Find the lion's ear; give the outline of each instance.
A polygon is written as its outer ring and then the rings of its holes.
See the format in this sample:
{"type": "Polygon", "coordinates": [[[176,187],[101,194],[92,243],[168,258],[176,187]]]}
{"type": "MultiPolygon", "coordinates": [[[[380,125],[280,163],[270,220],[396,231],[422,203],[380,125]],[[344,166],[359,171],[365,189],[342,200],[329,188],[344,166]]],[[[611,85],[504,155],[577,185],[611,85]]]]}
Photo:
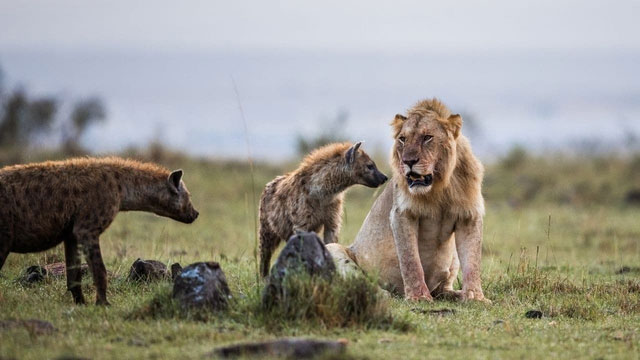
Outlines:
{"type": "Polygon", "coordinates": [[[391,126],[396,127],[398,126],[407,119],[406,117],[400,114],[396,114],[394,119],[391,123],[391,126]]]}
{"type": "Polygon", "coordinates": [[[408,118],[400,114],[396,114],[394,120],[389,124],[392,126],[393,130],[393,137],[395,138],[398,134],[402,127],[402,125],[407,119],[408,118]]]}
{"type": "Polygon", "coordinates": [[[455,114],[450,116],[447,120],[449,129],[453,135],[454,139],[457,139],[460,134],[461,129],[463,121],[462,122],[462,118],[459,114],[455,114]]]}

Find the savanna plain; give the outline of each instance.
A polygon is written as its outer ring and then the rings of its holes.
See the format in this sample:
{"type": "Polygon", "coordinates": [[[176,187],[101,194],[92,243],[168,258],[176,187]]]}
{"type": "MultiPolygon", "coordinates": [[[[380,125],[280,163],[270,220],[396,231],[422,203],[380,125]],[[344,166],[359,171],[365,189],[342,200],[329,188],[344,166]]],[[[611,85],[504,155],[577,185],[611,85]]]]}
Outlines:
{"type": "MultiPolygon", "coordinates": [[[[487,358],[639,358],[640,334],[640,207],[632,192],[640,188],[640,155],[573,156],[553,154],[535,155],[516,149],[502,158],[486,163],[484,190],[487,211],[484,224],[483,279],[485,295],[493,301],[492,305],[439,300],[432,303],[412,303],[400,298],[379,298],[375,311],[386,313],[384,321],[369,321],[366,311],[350,319],[331,315],[337,305],[328,300],[324,314],[299,312],[269,313],[260,310],[260,295],[263,284],[256,274],[256,206],[263,186],[275,176],[294,168],[295,164],[268,165],[195,159],[169,153],[154,158],[167,167],[185,169],[185,179],[201,217],[193,224],[186,225],[145,213],[121,213],[101,238],[102,251],[109,274],[108,307],[74,305],[63,277],[48,277],[42,282],[27,286],[16,280],[28,266],[64,261],[63,245],[46,252],[26,255],[11,254],[0,274],[0,319],[39,319],[51,322],[58,330],[44,335],[24,327],[0,329],[0,358],[36,359],[65,357],[88,358],[204,358],[216,347],[238,342],[294,336],[345,340],[349,343],[342,357],[358,359],[487,358]],[[197,261],[218,261],[226,274],[233,296],[227,311],[208,314],[179,313],[170,304],[171,280],[140,284],[126,281],[130,266],[136,258],[159,260],[167,264],[178,262],[184,266],[197,261]],[[524,315],[531,310],[542,311],[542,318],[530,318],[524,315]]],[[[380,190],[355,187],[347,192],[340,243],[350,244],[380,190]]],[[[90,275],[82,280],[86,299],[95,300],[95,290],[90,275]]],[[[385,156],[376,161],[383,171],[390,174],[385,156]]],[[[143,152],[132,155],[145,158],[143,152]]]]}

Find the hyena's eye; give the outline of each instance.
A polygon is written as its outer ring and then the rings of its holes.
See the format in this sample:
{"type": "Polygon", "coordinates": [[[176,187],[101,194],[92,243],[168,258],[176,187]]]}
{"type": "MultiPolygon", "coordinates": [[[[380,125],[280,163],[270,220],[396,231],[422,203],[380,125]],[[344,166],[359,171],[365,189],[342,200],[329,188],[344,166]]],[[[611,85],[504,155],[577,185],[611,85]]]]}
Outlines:
{"type": "Polygon", "coordinates": [[[375,166],[372,164],[368,164],[367,167],[368,170],[374,170],[375,166]]]}
{"type": "Polygon", "coordinates": [[[429,135],[425,135],[423,140],[426,144],[427,143],[433,139],[433,136],[429,135]]]}
{"type": "Polygon", "coordinates": [[[400,136],[398,139],[398,141],[402,144],[404,144],[406,140],[407,139],[403,136],[400,136]]]}

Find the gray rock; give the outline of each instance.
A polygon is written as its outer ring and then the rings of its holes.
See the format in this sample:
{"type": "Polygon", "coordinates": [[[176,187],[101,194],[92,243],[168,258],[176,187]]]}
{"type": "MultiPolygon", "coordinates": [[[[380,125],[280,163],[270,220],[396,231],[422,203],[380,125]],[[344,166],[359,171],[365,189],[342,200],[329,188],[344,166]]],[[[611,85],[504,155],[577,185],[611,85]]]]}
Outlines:
{"type": "Polygon", "coordinates": [[[293,271],[305,271],[312,276],[320,276],[328,278],[332,277],[336,270],[334,262],[323,241],[313,232],[299,232],[290,238],[278,257],[276,262],[273,266],[267,279],[267,284],[264,290],[262,302],[264,306],[269,307],[276,303],[283,293],[282,284],[284,279],[287,274],[293,271]]]}
{"type": "Polygon", "coordinates": [[[35,283],[40,282],[44,280],[47,274],[47,270],[42,267],[37,265],[33,265],[26,268],[22,275],[17,280],[23,285],[29,285],[35,283]]]}
{"type": "Polygon", "coordinates": [[[244,343],[218,348],[208,355],[225,358],[246,357],[250,356],[257,357],[284,357],[294,359],[307,359],[319,356],[338,356],[344,353],[347,341],[330,341],[296,338],[285,338],[266,342],[244,343]]]}
{"type": "Polygon", "coordinates": [[[175,279],[173,289],[173,298],[179,301],[183,308],[207,308],[213,310],[221,310],[226,308],[231,294],[226,279],[225,275],[220,266],[217,262],[198,262],[185,267],[175,279]]]}
{"type": "Polygon", "coordinates": [[[167,268],[165,264],[159,261],[153,260],[143,260],[139,258],[132,264],[128,277],[128,280],[133,281],[148,281],[159,280],[169,278],[169,274],[167,268]]]}
{"type": "Polygon", "coordinates": [[[626,193],[624,200],[625,204],[629,205],[633,205],[637,206],[640,205],[640,189],[632,189],[626,193]]]}
{"type": "Polygon", "coordinates": [[[539,319],[543,317],[543,312],[539,310],[530,310],[525,313],[525,317],[527,318],[534,319],[539,319]]]}

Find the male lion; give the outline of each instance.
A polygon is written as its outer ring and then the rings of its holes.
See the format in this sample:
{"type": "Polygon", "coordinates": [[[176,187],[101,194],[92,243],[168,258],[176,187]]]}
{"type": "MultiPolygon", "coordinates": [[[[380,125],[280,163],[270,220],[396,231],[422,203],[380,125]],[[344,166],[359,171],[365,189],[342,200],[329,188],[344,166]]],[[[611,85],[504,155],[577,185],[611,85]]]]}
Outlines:
{"type": "Polygon", "coordinates": [[[364,222],[353,244],[347,248],[334,243],[327,246],[341,271],[346,272],[355,263],[366,272],[378,274],[384,288],[403,295],[408,299],[432,301],[433,297],[439,297],[486,301],[481,287],[480,270],[484,205],[481,189],[483,167],[473,154],[468,140],[460,134],[462,123],[460,115],[452,115],[449,109],[437,99],[420,101],[408,111],[407,116],[397,115],[391,124],[395,141],[391,159],[393,178],[375,202],[364,222]],[[463,276],[462,291],[452,290],[461,263],[463,276]]]}

